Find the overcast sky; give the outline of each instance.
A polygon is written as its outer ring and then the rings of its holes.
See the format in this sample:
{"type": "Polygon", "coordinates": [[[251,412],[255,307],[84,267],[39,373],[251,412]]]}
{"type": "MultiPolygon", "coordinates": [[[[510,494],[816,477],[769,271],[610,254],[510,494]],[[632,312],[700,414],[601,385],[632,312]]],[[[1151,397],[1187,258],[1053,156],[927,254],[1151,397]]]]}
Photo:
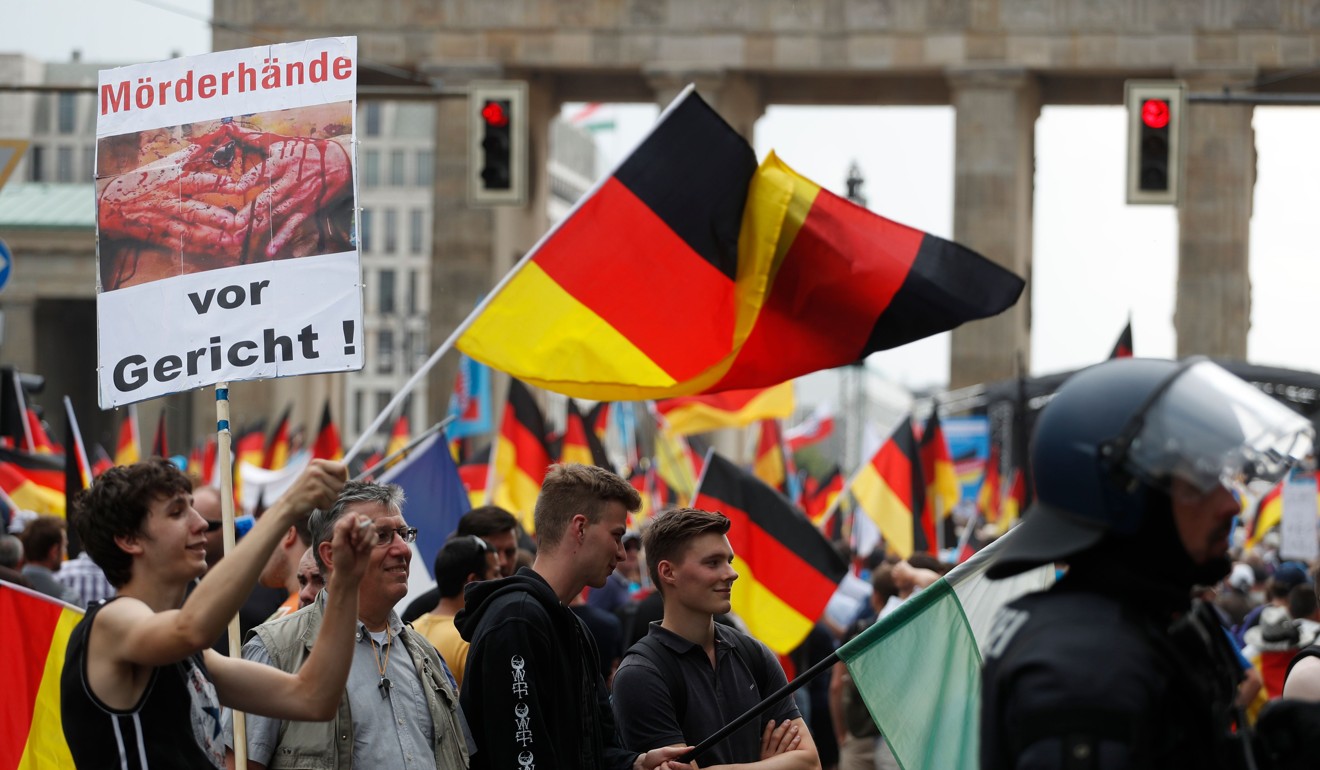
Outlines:
{"type": "MultiPolygon", "coordinates": [[[[1130,316],[1138,356],[1172,356],[1175,350],[1172,322],[1177,246],[1176,214],[1171,207],[1134,207],[1123,204],[1126,140],[1120,107],[1046,107],[1037,123],[1032,372],[1049,373],[1103,360],[1130,316]]],[[[1315,298],[1320,289],[1320,255],[1315,211],[1320,195],[1320,108],[1257,108],[1255,120],[1258,168],[1251,236],[1252,323],[1248,355],[1251,362],[1320,371],[1320,342],[1312,331],[1315,298]]],[[[871,209],[885,216],[945,237],[952,236],[953,113],[950,108],[871,108],[771,107],[756,128],[755,147],[761,157],[771,148],[799,172],[841,195],[850,163],[859,163],[871,209]]],[[[209,51],[209,0],[40,0],[0,23],[0,52],[23,52],[41,59],[65,59],[77,48],[85,61],[131,63],[209,51]]],[[[948,339],[944,335],[871,357],[869,365],[877,374],[914,387],[943,383],[948,377],[948,339]]],[[[604,154],[617,158],[637,141],[658,111],[652,106],[614,108],[617,129],[598,135],[604,154]]]]}

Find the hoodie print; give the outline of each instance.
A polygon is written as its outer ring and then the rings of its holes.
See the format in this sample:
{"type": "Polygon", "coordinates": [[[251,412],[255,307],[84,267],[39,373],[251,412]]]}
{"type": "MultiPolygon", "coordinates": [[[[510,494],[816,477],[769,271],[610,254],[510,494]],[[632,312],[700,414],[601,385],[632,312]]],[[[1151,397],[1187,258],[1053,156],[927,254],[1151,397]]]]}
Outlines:
{"type": "Polygon", "coordinates": [[[522,656],[516,654],[510,659],[512,686],[511,690],[516,699],[514,709],[515,731],[515,740],[523,749],[518,756],[518,762],[521,770],[535,770],[534,755],[526,746],[534,743],[534,737],[530,725],[530,706],[525,700],[529,694],[529,686],[526,680],[526,662],[522,656]]]}

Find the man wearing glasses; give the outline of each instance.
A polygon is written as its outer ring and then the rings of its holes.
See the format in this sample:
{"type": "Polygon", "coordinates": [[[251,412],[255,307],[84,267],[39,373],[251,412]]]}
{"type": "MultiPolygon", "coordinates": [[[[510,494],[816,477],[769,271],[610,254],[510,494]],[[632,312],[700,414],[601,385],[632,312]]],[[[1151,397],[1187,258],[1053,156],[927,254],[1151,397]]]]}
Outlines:
{"type": "MultiPolygon", "coordinates": [[[[416,540],[417,528],[408,527],[402,513],[403,493],[398,485],[348,482],[332,509],[315,511],[309,521],[315,558],[328,584],[335,565],[329,541],[335,522],[347,514],[369,517],[378,539],[359,587],[357,635],[347,685],[334,720],[322,723],[281,721],[249,716],[247,720],[248,768],[467,768],[470,746],[454,682],[447,666],[430,643],[400,621],[392,607],[406,595],[411,554],[408,544],[416,540]]],[[[286,671],[296,671],[306,657],[319,629],[327,597],[324,590],[313,603],[291,615],[257,626],[243,648],[243,657],[272,665],[286,671]]],[[[226,744],[233,746],[231,729],[226,744]]]]}

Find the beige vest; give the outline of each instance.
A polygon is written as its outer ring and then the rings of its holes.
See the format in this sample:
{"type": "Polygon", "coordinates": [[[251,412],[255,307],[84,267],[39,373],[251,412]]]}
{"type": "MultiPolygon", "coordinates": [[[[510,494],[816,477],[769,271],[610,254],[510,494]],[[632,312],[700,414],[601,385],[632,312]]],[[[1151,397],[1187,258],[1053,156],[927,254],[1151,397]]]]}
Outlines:
{"type": "MultiPolygon", "coordinates": [[[[421,678],[433,724],[435,764],[438,770],[461,770],[468,767],[468,753],[460,718],[458,696],[444,672],[437,652],[428,642],[406,625],[398,638],[402,640],[421,678]]],[[[275,748],[269,766],[273,770],[352,770],[353,730],[348,698],[346,693],[341,699],[335,718],[326,722],[281,721],[278,744],[275,748]]],[[[321,625],[324,603],[322,597],[304,611],[255,627],[250,633],[260,637],[275,666],[290,673],[297,672],[309,653],[321,625]]]]}

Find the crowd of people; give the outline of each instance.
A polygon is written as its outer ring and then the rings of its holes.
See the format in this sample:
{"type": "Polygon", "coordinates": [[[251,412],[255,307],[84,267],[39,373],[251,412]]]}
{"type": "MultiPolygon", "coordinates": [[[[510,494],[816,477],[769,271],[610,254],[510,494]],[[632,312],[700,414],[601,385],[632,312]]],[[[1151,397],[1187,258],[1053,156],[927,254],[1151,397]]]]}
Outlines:
{"type": "MultiPolygon", "coordinates": [[[[636,532],[628,523],[642,502],[632,486],[607,469],[573,464],[551,466],[536,504],[534,542],[508,511],[487,505],[466,514],[434,558],[435,589],[403,606],[417,530],[398,486],[348,480],[344,465],[316,460],[228,555],[218,550],[219,498],[165,460],[107,470],[70,512],[81,553],[70,560],[64,519],[37,517],[16,537],[0,536],[0,577],[89,609],[70,638],[61,684],[65,738],[79,767],[234,767],[241,752],[250,768],[681,768],[694,748],[940,577],[951,566],[923,553],[902,561],[878,551],[854,562],[846,614],[826,613],[797,651],[781,658],[747,632],[731,608],[735,558],[722,514],[688,508],[661,511],[636,532]],[[232,616],[247,617],[241,654],[223,655],[222,631],[232,616]]],[[[1096,767],[1304,767],[1320,723],[1320,611],[1316,565],[1282,560],[1270,543],[1245,554],[1229,550],[1229,533],[1239,508],[1232,484],[1279,477],[1309,449],[1309,424],[1208,363],[1112,362],[1079,375],[1059,392],[1040,419],[1032,450],[1038,500],[989,567],[993,579],[1052,562],[1062,577],[1053,588],[1005,606],[984,655],[981,767],[1096,767]]],[[[896,768],[897,762],[842,662],[703,751],[697,765],[771,768],[896,768]]]]}

